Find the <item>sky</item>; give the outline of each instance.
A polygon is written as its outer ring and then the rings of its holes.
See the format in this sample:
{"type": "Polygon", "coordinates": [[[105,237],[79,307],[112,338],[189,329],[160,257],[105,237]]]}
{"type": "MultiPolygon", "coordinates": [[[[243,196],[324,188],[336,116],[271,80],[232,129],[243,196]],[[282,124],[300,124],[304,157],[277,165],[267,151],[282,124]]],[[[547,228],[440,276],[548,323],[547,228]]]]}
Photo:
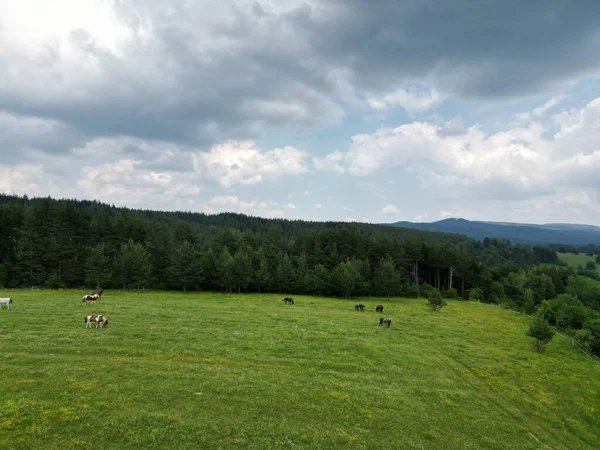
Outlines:
{"type": "Polygon", "coordinates": [[[232,211],[260,217],[387,223],[402,220],[429,222],[451,217],[479,220],[538,223],[561,222],[600,225],[600,8],[597,1],[548,0],[543,2],[454,0],[450,2],[403,0],[151,0],[0,0],[0,192],[59,198],[96,199],[113,205],[149,209],[214,213],[232,211]]]}

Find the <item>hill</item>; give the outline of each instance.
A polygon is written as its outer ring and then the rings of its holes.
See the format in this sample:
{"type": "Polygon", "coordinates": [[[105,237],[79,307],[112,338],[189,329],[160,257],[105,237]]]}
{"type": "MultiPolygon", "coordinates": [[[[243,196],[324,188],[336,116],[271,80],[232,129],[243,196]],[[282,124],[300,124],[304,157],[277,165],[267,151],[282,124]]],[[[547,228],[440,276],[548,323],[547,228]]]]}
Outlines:
{"type": "Polygon", "coordinates": [[[0,369],[4,389],[0,389],[0,448],[287,448],[310,449],[353,448],[446,448],[592,449],[600,447],[600,365],[571,346],[570,340],[556,335],[543,355],[533,352],[531,340],[525,334],[530,318],[484,303],[453,301],[438,313],[430,312],[424,300],[363,298],[368,311],[354,312],[354,302],[295,295],[295,306],[284,305],[280,295],[231,295],[207,293],[106,292],[95,308],[81,306],[81,291],[0,291],[0,295],[14,297],[14,309],[1,311],[0,332],[3,342],[0,369]],[[106,314],[110,323],[106,330],[85,329],[83,317],[95,313],[106,314]],[[385,316],[395,318],[391,328],[380,328],[374,306],[383,302],[385,316]]]}
{"type": "Polygon", "coordinates": [[[565,224],[545,224],[541,225],[498,222],[471,221],[463,219],[450,218],[435,222],[427,223],[416,223],[403,221],[390,224],[398,227],[439,232],[461,234],[479,240],[486,238],[500,238],[509,240],[514,244],[540,245],[557,244],[562,244],[574,246],[600,245],[600,227],[589,225],[565,224]]]}

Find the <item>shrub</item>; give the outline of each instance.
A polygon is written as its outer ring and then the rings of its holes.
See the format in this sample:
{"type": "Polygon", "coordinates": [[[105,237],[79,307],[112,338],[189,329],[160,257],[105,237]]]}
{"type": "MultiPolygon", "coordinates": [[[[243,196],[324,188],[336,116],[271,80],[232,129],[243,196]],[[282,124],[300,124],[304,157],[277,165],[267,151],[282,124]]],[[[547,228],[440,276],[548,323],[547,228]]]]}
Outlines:
{"type": "Polygon", "coordinates": [[[446,305],[446,303],[441,294],[439,290],[431,290],[428,295],[428,304],[433,311],[435,311],[442,308],[442,307],[446,305]]]}
{"type": "Polygon", "coordinates": [[[535,339],[534,346],[534,350],[542,353],[545,349],[545,345],[551,340],[554,335],[554,331],[547,320],[541,316],[537,316],[531,324],[526,334],[531,337],[535,339]]]}
{"type": "Polygon", "coordinates": [[[573,334],[573,338],[581,344],[585,348],[589,351],[591,348],[591,343],[594,337],[590,329],[584,328],[585,329],[576,330],[573,334]]]}
{"type": "Polygon", "coordinates": [[[484,293],[482,289],[480,288],[474,288],[469,291],[468,299],[472,301],[476,301],[479,302],[483,301],[484,297],[484,293]]]}
{"type": "Polygon", "coordinates": [[[458,295],[457,289],[453,288],[451,288],[445,291],[445,297],[449,299],[455,299],[459,296],[458,295]]]}

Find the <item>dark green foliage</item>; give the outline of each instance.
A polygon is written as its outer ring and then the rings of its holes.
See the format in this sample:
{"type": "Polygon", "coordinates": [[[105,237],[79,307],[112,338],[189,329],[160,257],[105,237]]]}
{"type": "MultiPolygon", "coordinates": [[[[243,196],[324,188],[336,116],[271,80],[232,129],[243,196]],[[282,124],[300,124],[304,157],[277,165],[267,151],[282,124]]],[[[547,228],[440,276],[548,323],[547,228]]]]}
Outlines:
{"type": "Polygon", "coordinates": [[[549,323],[544,317],[540,316],[536,316],[536,317],[531,324],[526,334],[531,337],[535,339],[534,345],[534,349],[539,352],[543,352],[547,343],[551,340],[555,333],[551,327],[549,323]]]}
{"type": "Polygon", "coordinates": [[[98,245],[90,249],[88,257],[85,266],[85,285],[98,289],[109,282],[112,274],[110,261],[106,254],[104,244],[98,244],[98,245]]]}
{"type": "Polygon", "coordinates": [[[114,271],[118,282],[125,288],[138,288],[146,287],[149,280],[149,276],[151,271],[148,252],[142,244],[138,243],[134,243],[131,238],[127,243],[121,245],[120,250],[115,260],[115,267],[114,271]]]}
{"type": "Polygon", "coordinates": [[[587,309],[576,296],[569,294],[560,294],[557,298],[544,301],[538,309],[538,315],[547,320],[550,324],[562,329],[572,329],[576,330],[581,328],[588,317],[587,309]]]}
{"type": "Polygon", "coordinates": [[[484,293],[482,289],[480,288],[474,288],[469,291],[469,295],[468,299],[472,301],[475,301],[480,302],[484,300],[484,293]]]}
{"type": "MultiPolygon", "coordinates": [[[[519,308],[529,308],[525,298],[527,288],[534,292],[533,306],[566,290],[568,275],[553,268],[531,270],[526,268],[537,262],[551,260],[554,250],[540,247],[514,246],[502,239],[488,239],[481,243],[462,236],[358,223],[312,222],[264,219],[229,213],[213,215],[179,212],[164,212],[118,208],[96,202],[71,200],[33,199],[0,195],[0,283],[7,287],[44,286],[165,289],[288,292],[346,296],[361,295],[403,295],[418,296],[430,286],[463,297],[470,290],[481,287],[486,301],[496,302],[508,300],[519,308]],[[487,266],[500,266],[489,271],[487,266]]],[[[589,289],[578,297],[587,306],[600,308],[595,291],[589,289]]]]}
{"type": "Polygon", "coordinates": [[[450,288],[445,291],[445,298],[451,299],[455,299],[458,297],[457,290],[454,288],[450,288]]]}
{"type": "Polygon", "coordinates": [[[427,299],[428,297],[428,306],[434,311],[436,311],[447,305],[440,291],[436,289],[432,289],[428,294],[427,299]]]}

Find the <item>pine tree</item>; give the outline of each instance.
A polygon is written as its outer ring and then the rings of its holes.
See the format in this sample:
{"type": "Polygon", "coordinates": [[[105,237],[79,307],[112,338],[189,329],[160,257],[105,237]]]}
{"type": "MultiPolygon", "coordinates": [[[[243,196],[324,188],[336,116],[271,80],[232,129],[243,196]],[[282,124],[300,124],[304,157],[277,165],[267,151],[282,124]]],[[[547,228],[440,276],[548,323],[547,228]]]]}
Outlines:
{"type": "Polygon", "coordinates": [[[110,281],[111,275],[111,266],[109,258],[106,256],[104,244],[98,244],[98,245],[90,249],[85,265],[85,284],[89,286],[93,286],[97,289],[110,281]]]}

